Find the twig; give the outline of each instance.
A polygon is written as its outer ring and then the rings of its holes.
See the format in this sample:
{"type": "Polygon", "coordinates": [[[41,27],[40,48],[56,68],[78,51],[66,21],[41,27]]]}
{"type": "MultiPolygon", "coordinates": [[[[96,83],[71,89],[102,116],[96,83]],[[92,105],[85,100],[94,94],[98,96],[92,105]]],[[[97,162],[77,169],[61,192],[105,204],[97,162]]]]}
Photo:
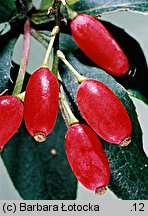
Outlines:
{"type": "Polygon", "coordinates": [[[52,69],[52,73],[57,77],[58,75],[58,70],[59,58],[57,54],[58,53],[55,53],[53,61],[52,69]]]}
{"type": "Polygon", "coordinates": [[[21,92],[24,80],[27,67],[28,63],[29,54],[30,48],[30,23],[29,19],[27,19],[25,24],[24,27],[24,39],[23,50],[22,55],[21,62],[18,75],[17,78],[14,89],[12,94],[15,95],[19,94],[21,92]]]}
{"type": "Polygon", "coordinates": [[[62,105],[62,103],[59,99],[59,108],[64,121],[67,128],[69,128],[69,123],[64,111],[64,109],[62,105]]]}

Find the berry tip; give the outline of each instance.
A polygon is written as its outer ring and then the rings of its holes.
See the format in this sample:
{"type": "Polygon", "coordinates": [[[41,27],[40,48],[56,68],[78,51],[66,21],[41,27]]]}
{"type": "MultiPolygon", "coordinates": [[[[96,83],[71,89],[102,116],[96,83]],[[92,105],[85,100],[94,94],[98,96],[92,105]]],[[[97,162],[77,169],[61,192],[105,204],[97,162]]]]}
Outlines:
{"type": "Polygon", "coordinates": [[[119,145],[122,147],[128,146],[131,142],[131,137],[127,137],[129,138],[125,138],[119,145]]]}
{"type": "Polygon", "coordinates": [[[46,140],[46,136],[45,133],[41,132],[38,132],[34,134],[34,139],[39,142],[42,142],[46,140]]]}
{"type": "Polygon", "coordinates": [[[105,187],[101,187],[103,188],[96,188],[95,193],[97,195],[103,195],[107,190],[107,188],[105,187]]]}

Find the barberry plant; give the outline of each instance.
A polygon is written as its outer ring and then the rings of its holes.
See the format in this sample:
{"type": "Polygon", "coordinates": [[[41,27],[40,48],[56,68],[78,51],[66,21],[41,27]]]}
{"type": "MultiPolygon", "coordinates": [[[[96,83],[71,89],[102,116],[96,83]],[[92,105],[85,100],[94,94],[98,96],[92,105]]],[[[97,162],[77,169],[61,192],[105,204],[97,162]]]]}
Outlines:
{"type": "Polygon", "coordinates": [[[108,187],[119,199],[148,199],[148,159],[143,149],[142,132],[132,98],[135,97],[148,105],[148,69],[145,57],[139,43],[124,30],[104,20],[105,14],[122,12],[126,14],[128,10],[146,15],[148,11],[148,1],[134,1],[128,0],[124,1],[70,0],[43,0],[39,1],[23,0],[0,0],[0,149],[2,158],[15,187],[23,199],[39,200],[48,199],[76,199],[78,182],[98,196],[105,193],[108,187]],[[40,51],[31,47],[31,38],[37,40],[46,50],[45,58],[41,56],[43,63],[33,70],[31,75],[26,71],[29,60],[30,48],[35,54],[40,55],[40,51]],[[15,44],[23,33],[23,48],[20,65],[16,63],[13,55],[15,44]]]}

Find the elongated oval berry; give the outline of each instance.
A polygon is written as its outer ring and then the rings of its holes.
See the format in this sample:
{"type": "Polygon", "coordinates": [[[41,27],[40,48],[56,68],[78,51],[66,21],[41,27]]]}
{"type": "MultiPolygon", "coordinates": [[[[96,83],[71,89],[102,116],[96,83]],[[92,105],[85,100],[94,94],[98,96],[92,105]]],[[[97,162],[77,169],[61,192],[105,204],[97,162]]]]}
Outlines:
{"type": "Polygon", "coordinates": [[[23,109],[24,111],[23,105],[19,98],[18,98],[15,96],[10,95],[8,96],[1,96],[0,99],[0,148],[2,148],[7,142],[17,131],[22,121],[23,115],[23,109]]]}
{"type": "Polygon", "coordinates": [[[80,111],[87,122],[97,134],[105,140],[109,142],[117,144],[126,145],[131,141],[129,137],[131,135],[132,127],[130,119],[126,110],[116,95],[104,84],[96,80],[89,79],[82,82],[79,86],[77,90],[76,98],[80,111]]]}
{"type": "Polygon", "coordinates": [[[128,72],[129,67],[129,63],[127,58],[123,51],[119,45],[108,31],[100,21],[93,17],[89,15],[85,14],[78,14],[71,22],[71,29],[72,35],[78,46],[92,61],[107,72],[113,75],[117,76],[121,76],[128,72]]]}
{"type": "Polygon", "coordinates": [[[108,161],[101,143],[96,134],[87,126],[83,124],[76,123],[69,127],[65,137],[66,148],[66,152],[69,163],[72,169],[72,170],[77,178],[84,186],[90,190],[92,190],[99,194],[105,192],[106,188],[104,188],[108,185],[110,177],[110,170],[108,161]]]}
{"type": "Polygon", "coordinates": [[[46,68],[42,67],[35,71],[31,76],[28,82],[26,89],[26,91],[24,103],[24,119],[26,127],[28,131],[37,141],[41,142],[45,140],[47,135],[50,133],[53,128],[55,124],[58,110],[58,104],[59,86],[58,82],[56,78],[48,68],[46,68]]]}

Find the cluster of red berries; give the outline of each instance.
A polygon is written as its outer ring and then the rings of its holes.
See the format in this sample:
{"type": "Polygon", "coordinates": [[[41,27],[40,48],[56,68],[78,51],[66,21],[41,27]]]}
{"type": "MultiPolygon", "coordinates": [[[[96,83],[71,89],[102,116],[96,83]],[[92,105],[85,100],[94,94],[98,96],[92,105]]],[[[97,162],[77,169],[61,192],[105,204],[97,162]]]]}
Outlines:
{"type": "MultiPolygon", "coordinates": [[[[109,142],[116,144],[125,145],[129,144],[132,127],[130,119],[126,110],[115,94],[104,84],[96,80],[90,79],[84,79],[78,87],[76,95],[76,100],[80,111],[89,126],[76,122],[70,125],[65,137],[66,149],[67,158],[74,173],[78,180],[87,188],[95,191],[99,194],[104,192],[106,190],[105,186],[109,183],[110,173],[109,163],[101,143],[97,135],[109,142]]],[[[58,80],[47,67],[41,67],[32,74],[27,85],[25,94],[24,107],[20,99],[15,96],[0,96],[0,121],[1,125],[0,132],[0,147],[3,147],[5,143],[9,140],[18,129],[24,116],[25,125],[28,131],[37,141],[41,142],[45,140],[47,135],[51,132],[54,127],[56,121],[58,109],[59,87],[58,80]],[[2,126],[4,122],[5,126],[2,126]]],[[[100,22],[91,16],[84,14],[79,14],[71,21],[71,30],[74,38],[78,45],[87,56],[97,64],[108,72],[114,75],[122,75],[126,73],[129,67],[127,58],[119,46],[110,34],[100,22]]]]}
{"type": "Polygon", "coordinates": [[[19,128],[24,115],[25,124],[28,131],[37,141],[42,142],[45,140],[47,135],[51,132],[54,127],[56,120],[58,109],[59,86],[57,78],[53,74],[48,68],[41,67],[33,73],[28,82],[25,95],[24,107],[20,99],[16,96],[9,95],[0,97],[0,121],[1,125],[0,134],[1,137],[0,142],[0,148],[2,148],[6,143],[15,133],[19,128]],[[5,127],[3,126],[3,122],[5,123],[5,127]]]}

